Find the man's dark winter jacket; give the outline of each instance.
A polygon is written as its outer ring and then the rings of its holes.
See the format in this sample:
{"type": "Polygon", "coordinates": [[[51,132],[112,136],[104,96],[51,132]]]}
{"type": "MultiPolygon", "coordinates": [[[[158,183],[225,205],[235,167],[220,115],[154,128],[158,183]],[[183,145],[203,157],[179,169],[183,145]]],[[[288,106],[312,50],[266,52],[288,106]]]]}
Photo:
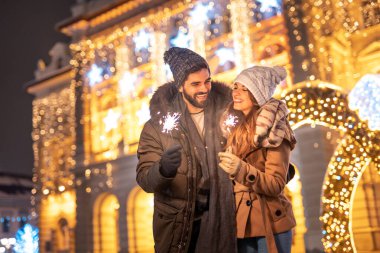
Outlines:
{"type": "Polygon", "coordinates": [[[187,252],[190,240],[199,183],[200,174],[207,168],[209,175],[209,209],[203,212],[199,237],[196,250],[198,253],[218,252],[236,253],[236,232],[233,189],[232,183],[226,173],[218,167],[218,160],[217,153],[221,151],[224,145],[224,141],[219,128],[220,117],[226,106],[231,100],[231,90],[222,83],[212,82],[212,87],[208,99],[208,103],[205,109],[205,139],[203,143],[191,118],[181,94],[171,82],[160,87],[153,96],[150,103],[151,118],[145,125],[141,134],[138,151],[137,182],[146,192],[154,193],[153,233],[155,242],[155,250],[160,253],[173,252],[187,252]],[[159,173],[159,163],[163,152],[175,144],[181,145],[182,162],[174,178],[166,178],[159,173]],[[177,112],[181,114],[178,127],[169,133],[164,133],[159,122],[168,112],[177,112]],[[205,167],[199,170],[200,164],[205,167]]]}

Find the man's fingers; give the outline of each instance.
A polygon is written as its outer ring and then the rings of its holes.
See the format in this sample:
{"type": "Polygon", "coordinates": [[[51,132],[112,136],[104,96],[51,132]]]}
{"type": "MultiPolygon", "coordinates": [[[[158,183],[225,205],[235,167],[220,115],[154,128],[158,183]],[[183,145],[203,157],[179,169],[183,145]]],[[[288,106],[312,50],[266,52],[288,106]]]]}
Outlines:
{"type": "Polygon", "coordinates": [[[169,159],[180,158],[181,157],[181,153],[178,151],[173,153],[167,154],[167,156],[169,159]]]}
{"type": "Polygon", "coordinates": [[[181,146],[177,144],[178,145],[175,145],[166,150],[165,153],[168,155],[176,152],[181,150],[182,148],[181,146]]]}
{"type": "Polygon", "coordinates": [[[181,162],[182,158],[181,160],[181,157],[178,157],[170,159],[171,161],[176,162],[181,162]]]}

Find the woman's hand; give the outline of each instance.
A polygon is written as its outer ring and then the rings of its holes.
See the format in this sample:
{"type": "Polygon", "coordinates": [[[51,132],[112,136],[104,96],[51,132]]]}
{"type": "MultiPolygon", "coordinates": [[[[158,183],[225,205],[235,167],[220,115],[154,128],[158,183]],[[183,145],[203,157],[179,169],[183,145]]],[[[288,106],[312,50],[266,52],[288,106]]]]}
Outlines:
{"type": "Polygon", "coordinates": [[[245,164],[245,162],[235,155],[227,151],[228,152],[219,152],[218,155],[220,159],[220,161],[219,165],[224,171],[230,175],[236,175],[241,167],[245,164]]]}

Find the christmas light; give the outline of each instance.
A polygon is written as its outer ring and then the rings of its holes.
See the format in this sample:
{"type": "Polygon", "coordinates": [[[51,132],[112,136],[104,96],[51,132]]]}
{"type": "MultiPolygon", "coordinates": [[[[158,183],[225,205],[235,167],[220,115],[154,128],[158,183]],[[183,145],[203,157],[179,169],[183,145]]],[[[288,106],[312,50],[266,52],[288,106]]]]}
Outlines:
{"type": "Polygon", "coordinates": [[[373,131],[380,130],[380,75],[369,74],[362,77],[356,85],[351,91],[349,95],[349,106],[351,110],[358,110],[359,115],[362,120],[367,120],[369,128],[373,131]]]}
{"type": "Polygon", "coordinates": [[[253,63],[253,55],[252,44],[249,36],[246,36],[251,33],[249,28],[251,23],[249,12],[248,3],[244,0],[231,0],[230,6],[231,14],[231,24],[233,39],[236,60],[234,62],[236,63],[237,73],[248,67],[253,63]]]}
{"type": "Polygon", "coordinates": [[[115,112],[113,109],[110,109],[107,114],[107,115],[103,120],[103,121],[105,125],[105,131],[108,132],[112,130],[113,129],[117,128],[120,116],[121,116],[120,113],[115,112]]]}
{"type": "Polygon", "coordinates": [[[194,8],[190,12],[190,17],[188,23],[189,29],[189,33],[191,36],[191,49],[198,53],[199,54],[204,57],[206,56],[205,41],[206,33],[205,29],[206,25],[206,21],[208,20],[207,11],[208,13],[208,6],[206,6],[201,3],[197,3],[194,8]]]}
{"type": "Polygon", "coordinates": [[[167,65],[164,62],[163,56],[165,51],[166,51],[166,46],[162,46],[160,42],[165,41],[167,37],[165,33],[160,31],[154,31],[152,45],[152,74],[155,78],[153,79],[154,83],[152,85],[155,91],[160,85],[162,85],[165,83],[169,80],[166,73],[166,69],[167,65]]]}
{"type": "Polygon", "coordinates": [[[218,56],[219,60],[219,65],[223,66],[225,64],[228,62],[235,62],[235,56],[234,51],[232,48],[228,48],[222,47],[215,51],[215,54],[218,56]]]}
{"type": "Polygon", "coordinates": [[[135,44],[135,50],[138,51],[142,50],[143,49],[148,49],[150,45],[152,39],[152,35],[149,33],[147,33],[145,29],[143,29],[139,31],[135,37],[133,37],[133,40],[135,44]]]}
{"type": "Polygon", "coordinates": [[[190,46],[190,41],[191,41],[190,37],[186,33],[181,30],[179,30],[176,37],[170,40],[171,44],[174,46],[178,47],[187,48],[190,46]]]}
{"type": "Polygon", "coordinates": [[[39,251],[39,239],[38,235],[39,231],[38,229],[33,227],[29,224],[25,224],[24,227],[21,228],[17,231],[16,236],[16,243],[14,249],[13,249],[15,253],[38,253],[39,251]]]}
{"type": "Polygon", "coordinates": [[[150,114],[149,105],[147,103],[143,103],[141,109],[137,111],[137,113],[136,114],[139,120],[138,123],[140,126],[142,125],[150,119],[150,114]]]}
{"type": "Polygon", "coordinates": [[[99,67],[95,64],[94,63],[91,67],[90,71],[88,72],[87,76],[89,79],[89,84],[92,86],[102,81],[103,79],[103,74],[102,76],[103,70],[103,69],[99,67]]]}
{"type": "Polygon", "coordinates": [[[132,73],[128,71],[124,73],[119,81],[119,85],[120,95],[124,97],[129,95],[132,94],[135,89],[136,83],[138,79],[138,77],[137,73],[132,73]]]}
{"type": "Polygon", "coordinates": [[[200,2],[195,5],[195,6],[190,12],[190,16],[191,18],[189,22],[193,25],[202,25],[208,20],[208,16],[207,14],[209,10],[209,6],[207,5],[205,5],[200,2]]]}
{"type": "Polygon", "coordinates": [[[271,11],[272,8],[281,9],[281,8],[277,0],[259,0],[256,2],[260,2],[261,5],[260,10],[260,11],[265,12],[271,11]]]}

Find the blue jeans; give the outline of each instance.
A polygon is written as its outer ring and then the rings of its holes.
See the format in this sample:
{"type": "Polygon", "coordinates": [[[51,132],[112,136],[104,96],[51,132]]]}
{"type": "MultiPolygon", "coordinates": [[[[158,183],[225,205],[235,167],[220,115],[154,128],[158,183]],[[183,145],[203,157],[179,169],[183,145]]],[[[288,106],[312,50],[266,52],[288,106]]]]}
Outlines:
{"type": "MultiPolygon", "coordinates": [[[[252,237],[250,238],[238,239],[238,252],[241,253],[268,253],[265,237],[252,237]]],[[[290,229],[289,231],[281,233],[275,234],[274,236],[276,245],[278,252],[279,253],[290,253],[291,251],[292,239],[292,232],[290,229]]]]}

